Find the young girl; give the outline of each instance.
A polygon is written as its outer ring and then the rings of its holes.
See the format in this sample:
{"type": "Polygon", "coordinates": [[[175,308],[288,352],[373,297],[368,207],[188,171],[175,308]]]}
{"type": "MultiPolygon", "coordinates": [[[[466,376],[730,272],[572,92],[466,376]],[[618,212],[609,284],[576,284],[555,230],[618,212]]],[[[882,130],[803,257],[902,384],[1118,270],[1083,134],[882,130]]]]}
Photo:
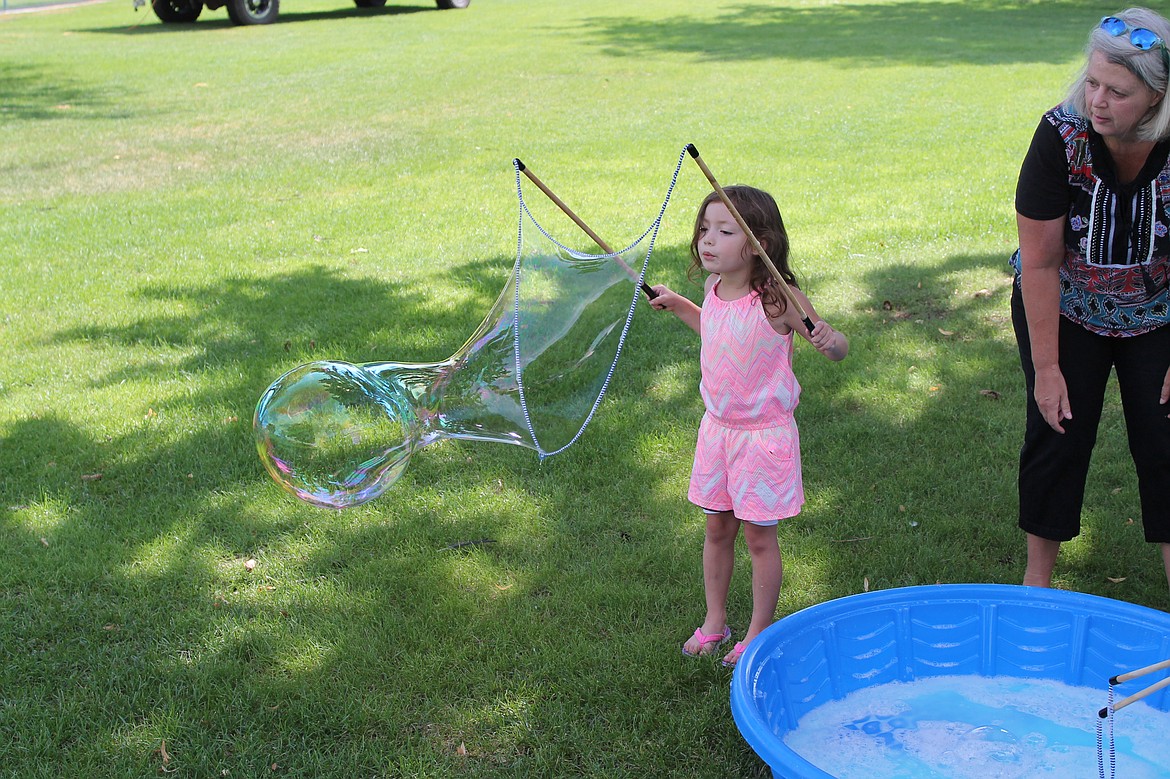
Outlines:
{"type": "Polygon", "coordinates": [[[849,348],[846,337],[821,320],[797,285],[788,264],[789,241],[776,202],[768,193],[747,186],[731,186],[724,190],[815,326],[810,333],[763,262],[717,193],[708,194],[698,211],[691,246],[692,263],[687,275],[707,271],[703,307],[659,284],[651,307],[671,311],[701,336],[701,392],[706,411],[701,421],[688,498],[707,514],[703,558],[706,611],[704,622],[682,646],[683,655],[710,655],[733,635],[725,613],[734,560],[734,544],[741,525],[752,562],[753,614],[745,635],[723,659],[724,666],[734,666],[748,643],[773,621],[782,579],[782,561],[777,539],[777,521],[797,515],[804,501],[797,429],[793,416],[801,390],[792,370],[793,332],[798,333],[832,361],[844,360],[849,348]]]}

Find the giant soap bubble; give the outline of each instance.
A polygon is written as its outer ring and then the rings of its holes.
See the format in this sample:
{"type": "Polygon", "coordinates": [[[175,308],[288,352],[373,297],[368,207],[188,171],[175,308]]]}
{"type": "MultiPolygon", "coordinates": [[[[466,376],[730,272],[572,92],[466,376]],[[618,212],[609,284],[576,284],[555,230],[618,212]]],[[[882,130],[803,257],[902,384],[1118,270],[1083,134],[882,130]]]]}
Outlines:
{"type": "Polygon", "coordinates": [[[639,238],[622,251],[590,254],[572,250],[549,235],[528,210],[521,187],[522,164],[517,161],[516,185],[520,211],[516,261],[502,293],[475,332],[448,359],[431,363],[376,362],[357,365],[340,361],[319,361],[297,367],[278,378],[262,395],[255,410],[254,427],[260,457],[275,481],[299,498],[322,507],[345,508],[373,499],[394,485],[418,448],[446,438],[516,444],[536,450],[541,459],[563,451],[580,437],[602,400],[628,333],[655,239],[682,162],[681,154],[658,216],[639,238]]]}

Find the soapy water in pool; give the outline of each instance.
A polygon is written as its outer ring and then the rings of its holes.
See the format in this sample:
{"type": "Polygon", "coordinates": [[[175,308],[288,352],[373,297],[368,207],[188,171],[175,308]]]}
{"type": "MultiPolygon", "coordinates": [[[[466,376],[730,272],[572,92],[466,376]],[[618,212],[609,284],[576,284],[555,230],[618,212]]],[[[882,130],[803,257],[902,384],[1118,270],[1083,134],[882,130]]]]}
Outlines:
{"type": "MultiPolygon", "coordinates": [[[[1050,680],[960,675],[886,684],[862,689],[810,711],[783,738],[785,744],[805,760],[839,779],[1032,779],[1036,777],[1086,778],[1099,776],[1097,714],[1106,700],[1105,689],[1074,687],[1050,680]]],[[[1170,751],[1165,748],[1170,726],[1170,714],[1139,702],[1115,714],[1113,726],[1117,777],[1142,779],[1170,776],[1170,751]]],[[[1110,776],[1109,738],[1105,735],[1104,776],[1110,776]]]]}

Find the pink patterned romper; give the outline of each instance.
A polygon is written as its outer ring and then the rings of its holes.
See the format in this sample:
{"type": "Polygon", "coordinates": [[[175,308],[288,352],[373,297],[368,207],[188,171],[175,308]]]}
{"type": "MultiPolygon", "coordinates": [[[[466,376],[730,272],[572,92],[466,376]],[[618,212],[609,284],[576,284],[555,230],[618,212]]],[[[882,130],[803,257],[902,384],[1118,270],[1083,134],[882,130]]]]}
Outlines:
{"type": "Polygon", "coordinates": [[[804,502],[798,432],[793,413],[799,401],[800,387],[792,370],[793,334],[779,335],[768,321],[756,292],[730,302],[716,296],[717,283],[705,297],[701,317],[701,393],[706,410],[701,422],[688,495],[688,500],[710,512],[732,511],[742,521],[770,523],[797,515],[804,502]]]}

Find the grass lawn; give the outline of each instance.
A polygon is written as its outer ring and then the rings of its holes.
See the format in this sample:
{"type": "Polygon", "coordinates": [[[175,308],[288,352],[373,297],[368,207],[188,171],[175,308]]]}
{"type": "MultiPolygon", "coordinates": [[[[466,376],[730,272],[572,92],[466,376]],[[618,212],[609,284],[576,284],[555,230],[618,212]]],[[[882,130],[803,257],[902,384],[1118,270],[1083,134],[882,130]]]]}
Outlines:
{"type": "MultiPolygon", "coordinates": [[[[859,591],[938,582],[1020,582],[1025,540],[1015,526],[1015,463],[1022,435],[1024,389],[1008,315],[1016,172],[1039,116],[1062,96],[1091,25],[1119,7],[1095,2],[951,1],[475,0],[466,11],[438,11],[426,0],[358,10],[345,0],[286,0],[275,26],[235,28],[220,9],[191,25],[164,25],[126,0],[0,16],[0,471],[0,775],[12,777],[513,777],[748,777],[767,775],[729,715],[727,669],[680,657],[679,645],[702,619],[702,515],[684,499],[701,405],[697,337],[641,302],[616,377],[592,427],[575,447],[542,463],[525,448],[449,441],[422,449],[387,496],[338,513],[301,504],[272,484],[257,458],[250,423],[259,394],[281,373],[309,360],[429,362],[447,357],[470,335],[504,285],[516,247],[513,156],[521,159],[602,235],[621,247],[653,220],[681,148],[693,141],[723,183],[754,183],[777,196],[791,236],[796,272],[820,312],[852,339],[849,360],[837,365],[797,346],[807,507],[779,530],[787,570],[778,615],[859,591]]],[[[1114,391],[1103,422],[1079,539],[1064,546],[1057,585],[1164,609],[1169,599],[1157,549],[1143,543],[1136,484],[1114,391]]],[[[691,222],[708,183],[688,160],[663,224],[648,279],[699,294],[684,278],[691,222]]],[[[532,188],[532,210],[560,239],[589,243],[532,188]]],[[[744,549],[730,599],[733,627],[745,628],[751,609],[744,549]]]]}

